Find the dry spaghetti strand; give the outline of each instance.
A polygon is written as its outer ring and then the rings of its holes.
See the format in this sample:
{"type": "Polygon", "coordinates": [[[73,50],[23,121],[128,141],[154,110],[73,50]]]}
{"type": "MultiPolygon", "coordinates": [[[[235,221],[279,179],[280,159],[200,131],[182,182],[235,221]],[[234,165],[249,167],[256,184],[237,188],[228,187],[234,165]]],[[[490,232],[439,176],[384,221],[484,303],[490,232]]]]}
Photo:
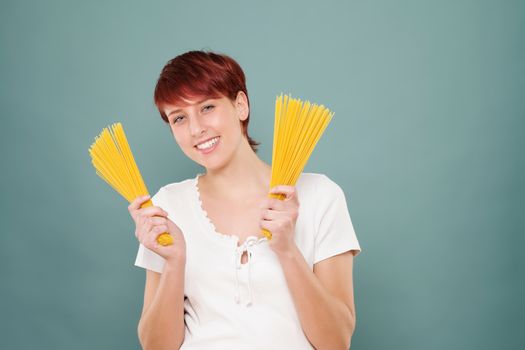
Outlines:
{"type": "MultiPolygon", "coordinates": [[[[148,191],[136,163],[121,123],[116,123],[108,127],[104,128],[98,137],[95,137],[95,141],[88,150],[97,174],[130,203],[136,198],[148,194],[148,191]]],[[[161,245],[165,246],[173,244],[173,237],[166,232],[158,236],[157,241],[161,245]]],[[[142,204],[141,208],[151,207],[154,204],[149,200],[142,204]]]]}
{"type": "MultiPolygon", "coordinates": [[[[294,99],[290,96],[282,94],[276,98],[275,109],[274,134],[273,147],[271,177],[270,186],[272,188],[278,185],[287,185],[294,186],[297,181],[317,143],[333,117],[334,113],[322,105],[312,104],[308,101],[304,102],[299,99],[294,99]]],[[[270,198],[284,199],[286,197],[282,194],[268,194],[270,198]]],[[[262,232],[269,240],[272,237],[271,232],[263,228],[262,232]]]]}

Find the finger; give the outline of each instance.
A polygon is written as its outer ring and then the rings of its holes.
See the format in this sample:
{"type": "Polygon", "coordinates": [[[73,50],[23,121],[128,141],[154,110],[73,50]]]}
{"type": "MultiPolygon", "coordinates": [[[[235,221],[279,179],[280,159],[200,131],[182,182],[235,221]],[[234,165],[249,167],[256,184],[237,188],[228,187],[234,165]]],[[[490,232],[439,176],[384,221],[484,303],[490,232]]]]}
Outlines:
{"type": "Polygon", "coordinates": [[[299,211],[299,203],[294,200],[289,201],[285,201],[277,199],[269,199],[265,204],[267,206],[262,205],[260,206],[261,212],[265,212],[266,210],[270,210],[280,212],[288,212],[292,214],[292,216],[296,216],[299,211]]]}
{"type": "Polygon", "coordinates": [[[141,243],[147,248],[151,250],[155,251],[158,246],[158,242],[156,240],[156,236],[157,238],[158,234],[152,231],[148,231],[142,238],[141,243]]]}
{"type": "Polygon", "coordinates": [[[262,212],[261,218],[265,220],[279,220],[279,219],[287,217],[289,215],[287,212],[274,210],[268,209],[264,209],[262,212]]]}
{"type": "Polygon", "coordinates": [[[273,234],[279,231],[277,230],[281,227],[278,222],[272,221],[266,221],[262,220],[264,221],[260,221],[259,225],[261,229],[265,229],[269,231],[273,234]]]}
{"type": "Polygon", "coordinates": [[[270,225],[271,227],[271,221],[262,220],[259,222],[259,226],[261,229],[265,229],[271,232],[270,225]]]}
{"type": "Polygon", "coordinates": [[[269,204],[268,208],[274,210],[282,211],[286,211],[290,204],[289,202],[286,202],[282,200],[273,198],[269,198],[269,204]]]}
{"type": "Polygon", "coordinates": [[[158,216],[163,217],[167,217],[168,213],[161,208],[160,207],[152,206],[153,207],[142,208],[144,209],[139,209],[139,216],[149,217],[158,216]]]}
{"type": "Polygon", "coordinates": [[[285,211],[290,209],[294,207],[293,206],[294,202],[285,201],[273,198],[266,198],[266,199],[262,201],[259,207],[262,209],[269,209],[281,211],[285,211]]]}
{"type": "Polygon", "coordinates": [[[141,205],[151,198],[150,197],[149,195],[146,195],[135,198],[128,207],[128,210],[131,211],[139,209],[141,205]]]}
{"type": "Polygon", "coordinates": [[[283,200],[289,200],[293,198],[297,197],[296,192],[295,186],[283,185],[279,185],[272,188],[269,193],[272,194],[281,194],[285,195],[285,199],[283,200]]]}
{"type": "Polygon", "coordinates": [[[161,225],[164,225],[166,230],[167,229],[168,219],[161,217],[141,217],[138,226],[137,224],[137,229],[135,231],[135,236],[141,241],[144,236],[148,234],[148,232],[152,230],[152,229],[161,225]]]}
{"type": "Polygon", "coordinates": [[[143,245],[149,248],[153,248],[155,249],[158,245],[157,239],[159,235],[167,231],[168,228],[167,225],[159,225],[157,226],[153,226],[147,231],[145,233],[142,238],[143,245]]]}
{"type": "Polygon", "coordinates": [[[168,231],[168,225],[166,224],[159,224],[161,225],[157,225],[153,226],[151,232],[155,235],[155,239],[161,234],[162,234],[168,231]]]}
{"type": "Polygon", "coordinates": [[[154,217],[150,217],[149,219],[153,227],[160,225],[167,225],[167,219],[163,217],[155,216],[154,217]]]}
{"type": "Polygon", "coordinates": [[[269,210],[263,214],[261,220],[265,221],[269,221],[274,223],[281,227],[294,226],[297,220],[298,216],[298,212],[296,211],[281,212],[277,211],[269,210]]]}
{"type": "Polygon", "coordinates": [[[139,240],[142,242],[147,236],[153,227],[152,223],[151,218],[145,218],[141,219],[143,220],[138,226],[137,232],[139,240]]]}

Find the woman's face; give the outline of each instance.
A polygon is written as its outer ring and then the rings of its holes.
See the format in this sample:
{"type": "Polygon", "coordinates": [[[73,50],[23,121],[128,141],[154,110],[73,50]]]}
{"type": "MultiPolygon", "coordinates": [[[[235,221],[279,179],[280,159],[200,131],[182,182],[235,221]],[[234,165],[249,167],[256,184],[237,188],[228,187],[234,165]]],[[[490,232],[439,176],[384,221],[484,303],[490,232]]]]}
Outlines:
{"type": "Polygon", "coordinates": [[[246,95],[240,91],[234,101],[224,96],[217,98],[197,98],[190,100],[185,100],[185,106],[166,105],[164,110],[168,118],[169,124],[176,141],[181,149],[189,158],[208,169],[218,169],[226,165],[232,158],[238,149],[243,138],[242,128],[240,121],[246,119],[248,115],[248,107],[246,95]]]}

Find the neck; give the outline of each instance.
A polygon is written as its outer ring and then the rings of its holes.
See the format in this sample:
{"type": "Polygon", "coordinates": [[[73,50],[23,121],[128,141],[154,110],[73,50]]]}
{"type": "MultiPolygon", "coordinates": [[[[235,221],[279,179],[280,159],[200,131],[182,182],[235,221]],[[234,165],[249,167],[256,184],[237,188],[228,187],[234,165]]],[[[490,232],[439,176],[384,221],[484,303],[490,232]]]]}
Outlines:
{"type": "Polygon", "coordinates": [[[227,166],[219,169],[207,169],[205,179],[208,188],[213,190],[217,194],[234,198],[244,197],[247,195],[255,195],[266,194],[269,190],[271,171],[271,166],[260,159],[252,149],[247,140],[243,138],[240,147],[227,166]]]}

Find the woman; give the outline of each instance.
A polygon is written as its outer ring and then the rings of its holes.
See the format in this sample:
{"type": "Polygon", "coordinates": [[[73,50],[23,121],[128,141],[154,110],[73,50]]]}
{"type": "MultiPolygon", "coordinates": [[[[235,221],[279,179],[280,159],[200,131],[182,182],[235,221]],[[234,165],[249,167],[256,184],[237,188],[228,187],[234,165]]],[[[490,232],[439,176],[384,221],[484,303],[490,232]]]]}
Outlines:
{"type": "Polygon", "coordinates": [[[295,186],[276,186],[270,192],[286,194],[284,201],[267,198],[270,183],[271,167],[256,156],[257,143],[248,136],[250,108],[244,73],[238,64],[230,57],[210,52],[191,51],[174,58],[163,68],[155,89],[155,102],[163,119],[167,122],[178,145],[187,156],[205,168],[205,173],[189,179],[164,186],[152,198],[154,206],[140,210],[140,205],[150,197],[137,198],[128,208],[136,224],[135,234],[140,243],[135,265],[147,269],[143,309],[138,328],[139,339],[145,349],[327,349],[348,349],[355,324],[355,313],[352,278],[353,256],[360,252],[341,187],[322,174],[303,173],[295,186]],[[156,236],[167,231],[174,237],[174,245],[158,246],[156,236]],[[262,227],[273,233],[269,241],[261,235],[262,227]]]}

